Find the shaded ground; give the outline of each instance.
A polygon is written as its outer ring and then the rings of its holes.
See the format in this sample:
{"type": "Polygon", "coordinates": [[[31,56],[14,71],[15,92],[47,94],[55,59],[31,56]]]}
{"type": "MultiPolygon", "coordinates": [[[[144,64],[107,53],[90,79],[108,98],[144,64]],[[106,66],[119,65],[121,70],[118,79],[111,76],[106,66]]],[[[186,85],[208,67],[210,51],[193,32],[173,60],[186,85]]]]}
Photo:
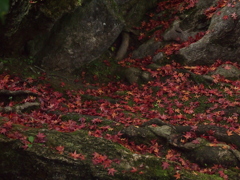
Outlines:
{"type": "MultiPolygon", "coordinates": [[[[93,153],[109,156],[116,161],[122,159],[109,154],[105,149],[95,149],[95,145],[90,142],[85,148],[74,148],[68,145],[68,139],[59,141],[51,140],[54,136],[47,133],[59,134],[55,130],[62,132],[75,132],[83,133],[81,137],[103,138],[114,142],[129,149],[131,153],[152,154],[157,158],[153,161],[159,161],[160,166],[167,171],[159,173],[167,177],[181,176],[183,179],[187,177],[183,170],[196,172],[199,176],[199,172],[206,174],[215,174],[222,177],[238,178],[236,174],[239,170],[237,166],[231,170],[226,170],[227,165],[220,160],[218,166],[215,161],[196,160],[197,156],[205,151],[210,152],[210,149],[196,152],[189,156],[184,157],[187,143],[192,142],[196,145],[201,144],[204,140],[209,143],[208,147],[212,149],[213,153],[239,149],[238,141],[233,139],[239,136],[239,81],[226,80],[222,77],[211,83],[205,84],[195,82],[188,73],[178,72],[177,69],[184,69],[175,63],[164,66],[153,75],[154,81],[140,85],[134,84],[130,85],[123,81],[111,82],[104,84],[88,84],[82,80],[73,86],[69,82],[75,83],[69,77],[58,75],[40,75],[33,73],[32,67],[37,71],[36,67],[30,65],[25,71],[27,76],[9,76],[6,72],[1,75],[1,88],[9,92],[29,91],[33,93],[20,96],[15,94],[8,95],[1,104],[2,108],[7,107],[12,107],[29,102],[39,102],[39,107],[32,111],[27,108],[21,112],[1,113],[2,119],[1,134],[9,138],[20,139],[17,146],[21,146],[29,152],[35,152],[35,148],[40,149],[50,144],[53,149],[52,155],[61,153],[68,159],[75,158],[81,160],[81,153],[87,160],[89,165],[93,159],[93,153]],[[169,138],[162,134],[155,136],[163,125],[180,128],[176,136],[169,138]],[[25,133],[13,130],[14,124],[20,124],[25,126],[39,128],[30,133],[25,133]],[[141,132],[139,126],[152,129],[155,134],[146,134],[146,129],[141,132]],[[205,131],[200,129],[195,132],[200,125],[206,125],[205,131]],[[223,136],[217,132],[224,127],[223,136]],[[77,155],[70,156],[76,150],[77,155]],[[81,89],[76,89],[78,83],[81,89]],[[129,128],[133,128],[129,134],[129,128]],[[33,78],[29,78],[30,73],[33,78]],[[49,84],[53,84],[54,88],[49,84]]],[[[134,161],[127,168],[129,172],[146,173],[150,172],[134,161]]],[[[205,73],[214,69],[222,63],[218,63],[210,67],[200,67],[193,68],[193,72],[197,74],[205,73]]],[[[104,168],[103,177],[107,175],[108,169],[115,168],[119,173],[119,166],[111,163],[104,168]]],[[[238,165],[237,154],[233,159],[238,165]]],[[[100,144],[109,143],[104,139],[100,144]]],[[[105,161],[103,159],[100,163],[104,165],[105,161]]],[[[69,136],[71,142],[74,136],[69,136]]],[[[139,162],[146,162],[145,159],[139,162]]],[[[5,63],[5,68],[9,67],[5,63]]],[[[117,148],[113,144],[113,149],[117,148]]],[[[216,155],[214,158],[219,159],[216,155]]],[[[9,171],[9,166],[6,166],[9,171]]]]}
{"type": "MultiPolygon", "coordinates": [[[[108,54],[100,60],[87,65],[71,76],[45,71],[32,63],[32,59],[19,60],[13,59],[2,59],[0,79],[0,96],[0,120],[1,157],[3,174],[10,177],[17,176],[21,179],[27,179],[31,174],[52,179],[70,179],[86,177],[90,179],[201,179],[239,179],[239,142],[240,128],[239,124],[240,86],[239,78],[228,79],[213,72],[220,66],[229,71],[233,66],[239,70],[240,65],[236,63],[216,61],[212,66],[189,66],[181,65],[174,53],[181,45],[174,43],[162,48],[160,52],[170,53],[157,68],[149,66],[152,62],[152,57],[146,57],[138,59],[129,57],[117,62],[114,58],[118,45],[111,47],[108,54]],[[131,67],[138,68],[150,77],[145,83],[131,84],[124,79],[124,69],[131,67]],[[21,167],[18,163],[24,161],[26,156],[29,161],[21,167]],[[26,103],[38,103],[33,106],[26,106],[26,103]],[[19,174],[23,168],[28,170],[23,174],[19,174]],[[28,168],[32,166],[35,172],[28,168]]],[[[143,23],[140,31],[152,24],[156,25],[155,20],[148,23],[143,23]]],[[[148,33],[141,33],[139,39],[145,38],[148,33]]],[[[159,31],[154,34],[159,38],[159,31]]]]}

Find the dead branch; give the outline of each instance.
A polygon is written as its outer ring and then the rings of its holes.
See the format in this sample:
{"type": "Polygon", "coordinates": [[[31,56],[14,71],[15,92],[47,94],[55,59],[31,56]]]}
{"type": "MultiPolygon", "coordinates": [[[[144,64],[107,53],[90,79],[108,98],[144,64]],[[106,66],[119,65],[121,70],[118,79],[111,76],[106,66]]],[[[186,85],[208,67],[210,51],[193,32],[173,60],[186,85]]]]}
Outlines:
{"type": "Polygon", "coordinates": [[[40,107],[40,103],[38,102],[26,102],[26,103],[18,105],[12,107],[8,106],[4,107],[0,107],[0,112],[8,113],[12,112],[21,113],[24,111],[28,111],[27,110],[36,108],[40,107]]]}
{"type": "Polygon", "coordinates": [[[11,91],[9,90],[0,90],[0,97],[1,95],[4,96],[21,96],[22,95],[33,96],[37,97],[38,95],[36,93],[26,90],[11,91]]]}

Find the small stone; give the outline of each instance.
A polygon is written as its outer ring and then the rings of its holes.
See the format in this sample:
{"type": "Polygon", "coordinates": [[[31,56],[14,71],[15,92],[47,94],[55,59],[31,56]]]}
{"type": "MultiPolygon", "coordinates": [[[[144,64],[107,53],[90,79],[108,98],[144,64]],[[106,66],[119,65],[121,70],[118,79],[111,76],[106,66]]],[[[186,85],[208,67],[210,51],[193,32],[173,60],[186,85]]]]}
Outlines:
{"type": "Polygon", "coordinates": [[[145,81],[147,82],[151,80],[151,77],[149,72],[144,72],[141,74],[141,78],[145,81]]]}
{"type": "Polygon", "coordinates": [[[236,79],[240,77],[240,69],[239,69],[236,67],[232,65],[228,64],[223,64],[214,71],[213,74],[218,74],[228,79],[236,79]]]}
{"type": "Polygon", "coordinates": [[[167,125],[163,125],[163,126],[154,127],[152,126],[148,126],[152,132],[161,137],[163,137],[167,139],[168,139],[171,134],[173,134],[174,129],[171,127],[167,125]]]}
{"type": "Polygon", "coordinates": [[[151,39],[143,44],[137,49],[133,52],[133,54],[132,58],[139,58],[139,59],[143,58],[147,56],[153,56],[156,50],[160,48],[162,46],[162,42],[156,41],[152,38],[153,39],[151,39]]]}
{"type": "Polygon", "coordinates": [[[161,67],[163,67],[157,64],[153,63],[147,66],[147,68],[154,70],[156,70],[161,67]]]}
{"type": "Polygon", "coordinates": [[[136,68],[131,67],[131,68],[126,69],[125,73],[125,77],[129,83],[133,84],[134,83],[138,83],[139,79],[139,77],[141,74],[141,70],[136,68]]]}
{"type": "Polygon", "coordinates": [[[155,63],[159,62],[164,56],[165,55],[161,52],[157,54],[153,57],[152,61],[155,63]]]}

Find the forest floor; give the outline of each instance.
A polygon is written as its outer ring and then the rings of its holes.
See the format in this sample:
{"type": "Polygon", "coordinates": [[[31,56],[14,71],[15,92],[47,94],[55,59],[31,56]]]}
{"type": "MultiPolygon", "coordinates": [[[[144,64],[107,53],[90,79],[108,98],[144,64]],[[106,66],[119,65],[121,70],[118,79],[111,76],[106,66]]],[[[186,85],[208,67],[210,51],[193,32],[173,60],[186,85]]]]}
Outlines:
{"type": "MultiPolygon", "coordinates": [[[[22,90],[35,93],[37,96],[29,95],[22,97],[10,95],[1,100],[1,107],[11,107],[28,102],[40,102],[40,108],[22,113],[11,112],[11,113],[0,112],[1,118],[8,119],[0,128],[0,133],[11,138],[17,138],[11,132],[11,128],[12,124],[20,124],[28,127],[53,129],[62,132],[71,132],[79,130],[87,130],[89,135],[97,137],[101,137],[116,141],[134,152],[142,154],[150,153],[158,157],[164,157],[172,161],[178,162],[182,168],[188,169],[208,174],[216,174],[226,179],[230,175],[224,172],[225,167],[221,165],[217,165],[202,167],[187,160],[183,160],[180,153],[173,148],[166,149],[163,145],[159,144],[154,141],[147,143],[137,144],[121,136],[121,130],[132,125],[138,127],[152,119],[156,118],[175,126],[187,126],[196,127],[200,125],[212,125],[226,128],[229,136],[235,133],[240,135],[240,118],[239,114],[240,96],[240,80],[229,80],[219,76],[215,76],[213,82],[208,84],[196,83],[191,77],[189,73],[185,73],[177,70],[187,69],[196,74],[202,75],[214,70],[223,63],[219,61],[211,66],[199,66],[185,67],[173,62],[151,72],[154,79],[144,84],[130,84],[113,76],[109,82],[104,78],[102,83],[96,79],[98,74],[88,78],[99,83],[89,83],[85,77],[75,80],[58,75],[33,73],[33,67],[24,65],[24,71],[14,73],[10,68],[0,74],[0,89],[13,92],[22,90]],[[110,120],[114,123],[107,123],[101,119],[110,120]],[[73,113],[81,114],[81,117],[72,115],[73,113]]],[[[214,136],[214,131],[201,136],[210,142],[214,146],[224,143],[217,140],[214,136]]],[[[196,134],[188,132],[182,135],[182,141],[187,141],[196,139],[196,134]]],[[[105,69],[109,68],[109,64],[104,66],[104,61],[99,69],[105,69]]],[[[238,172],[240,168],[236,167],[232,170],[238,172]]],[[[226,68],[234,63],[227,62],[226,68]]],[[[169,164],[163,164],[164,168],[168,168],[169,164]]],[[[230,144],[231,148],[236,149],[236,146],[230,144]]],[[[28,143],[22,145],[28,148],[28,143]]],[[[5,64],[6,69],[9,67],[5,64]]]]}
{"type": "MultiPolygon", "coordinates": [[[[240,69],[240,65],[236,63],[216,61],[212,66],[186,66],[174,61],[167,63],[156,70],[146,68],[151,62],[151,58],[137,59],[132,59],[129,57],[121,61],[117,62],[112,59],[105,59],[101,61],[92,63],[81,70],[78,76],[65,76],[45,71],[38,67],[33,65],[31,59],[23,60],[7,59],[1,60],[3,66],[0,76],[0,90],[6,90],[9,92],[20,91],[31,92],[36,95],[26,95],[20,96],[12,94],[4,97],[0,95],[0,107],[11,107],[28,102],[39,102],[39,108],[21,113],[0,111],[0,120],[8,119],[0,128],[0,133],[10,138],[18,138],[18,136],[11,133],[11,128],[12,124],[20,124],[27,127],[42,128],[46,128],[63,132],[71,132],[81,130],[86,130],[90,136],[101,137],[116,141],[132,151],[141,154],[152,154],[158,157],[164,157],[169,160],[176,162],[175,169],[185,169],[208,174],[215,174],[225,179],[231,176],[222,165],[215,165],[203,167],[182,158],[180,153],[173,148],[165,149],[162,145],[152,141],[147,144],[136,144],[121,136],[121,130],[132,125],[138,127],[152,119],[159,119],[174,126],[188,126],[195,127],[201,125],[211,125],[226,128],[229,136],[235,133],[240,136],[240,118],[239,114],[240,98],[240,79],[230,80],[218,75],[212,76],[213,82],[197,82],[192,79],[191,73],[203,76],[212,72],[222,65],[228,70],[232,65],[240,69]],[[137,67],[150,73],[152,77],[151,81],[141,84],[129,84],[117,74],[113,74],[118,67],[124,68],[131,67],[137,67]],[[111,120],[112,123],[106,124],[101,118],[111,120]],[[72,116],[73,113],[81,114],[81,118],[72,116]]],[[[214,136],[214,131],[201,136],[215,146],[220,143],[214,136]]],[[[184,141],[192,140],[196,138],[195,133],[185,133],[182,139],[184,141]]],[[[169,164],[166,162],[162,164],[164,170],[168,168],[169,164]]],[[[239,172],[239,167],[233,167],[232,172],[239,172]]],[[[30,144],[27,143],[22,146],[27,149],[30,144]]],[[[180,180],[180,175],[176,173],[175,178],[180,180]]],[[[230,144],[231,148],[236,149],[236,146],[230,144]]],[[[148,27],[145,23],[142,27],[148,27]]],[[[178,50],[172,49],[173,52],[178,50]]]]}

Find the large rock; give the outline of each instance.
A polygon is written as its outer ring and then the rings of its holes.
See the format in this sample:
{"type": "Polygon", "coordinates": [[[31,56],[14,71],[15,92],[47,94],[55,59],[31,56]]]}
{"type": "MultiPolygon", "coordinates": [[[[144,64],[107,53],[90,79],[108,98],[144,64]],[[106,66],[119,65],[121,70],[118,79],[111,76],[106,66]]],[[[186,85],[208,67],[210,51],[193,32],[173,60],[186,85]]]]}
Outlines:
{"type": "Polygon", "coordinates": [[[144,0],[140,2],[136,0],[76,0],[66,1],[62,0],[42,1],[36,1],[34,4],[27,1],[21,1],[15,0],[11,2],[11,9],[6,19],[6,24],[0,26],[0,42],[5,45],[0,46],[0,56],[8,57],[17,56],[24,54],[36,58],[38,64],[42,64],[46,69],[53,70],[61,70],[65,72],[72,72],[83,65],[92,61],[103,55],[116,39],[123,30],[128,31],[139,22],[147,10],[155,5],[157,0],[144,0]]]}
{"type": "Polygon", "coordinates": [[[113,0],[111,4],[107,1],[101,0],[92,0],[84,9],[80,7],[75,10],[75,12],[70,14],[66,16],[54,27],[52,36],[48,40],[47,46],[44,47],[42,51],[41,50],[37,56],[42,60],[43,65],[49,69],[58,70],[66,70],[71,73],[73,70],[82,66],[85,62],[90,62],[98,58],[102,53],[108,49],[111,44],[112,44],[122,31],[124,24],[123,18],[117,14],[119,9],[113,8],[117,6],[115,5],[113,0]]]}
{"type": "Polygon", "coordinates": [[[140,46],[139,47],[139,48],[134,51],[133,52],[132,58],[137,58],[137,59],[139,58],[140,59],[150,55],[151,56],[153,56],[154,55],[156,50],[160,48],[162,45],[163,47],[163,43],[155,40],[156,39],[152,38],[151,39],[144,43],[140,46]]]}
{"type": "Polygon", "coordinates": [[[235,6],[227,6],[223,8],[217,13],[212,17],[210,25],[208,29],[208,33],[203,38],[187,47],[180,49],[180,53],[186,60],[186,64],[193,65],[212,64],[218,59],[225,61],[229,60],[235,62],[240,62],[240,40],[239,36],[240,32],[240,23],[239,19],[240,15],[240,2],[237,2],[235,6]]]}
{"type": "Polygon", "coordinates": [[[206,9],[212,6],[216,6],[216,1],[200,0],[196,3],[196,7],[195,7],[185,14],[181,14],[173,23],[171,27],[163,34],[163,39],[166,41],[174,41],[182,43],[182,42],[186,41],[190,38],[194,38],[196,34],[202,31],[206,31],[210,23],[209,18],[208,20],[204,14],[206,9]]]}
{"type": "MultiPolygon", "coordinates": [[[[12,138],[20,138],[21,140],[9,138],[2,134],[0,134],[0,180],[30,180],[34,179],[55,180],[98,180],[120,180],[124,179],[135,180],[158,179],[174,179],[175,172],[173,168],[163,169],[162,166],[162,162],[167,160],[151,155],[145,155],[137,154],[118,144],[104,138],[89,136],[87,132],[83,131],[78,131],[70,133],[66,133],[44,129],[35,129],[23,127],[19,125],[13,125],[12,131],[6,134],[12,135],[12,138]],[[44,141],[35,141],[37,133],[42,133],[46,136],[44,141]],[[24,150],[22,147],[23,146],[22,142],[29,143],[28,148],[24,150]],[[116,171],[111,173],[111,169],[116,171]]],[[[202,180],[204,178],[209,180],[217,176],[208,175],[199,173],[194,175],[192,171],[180,170],[179,172],[187,179],[191,179],[202,180]]]]}
{"type": "Polygon", "coordinates": [[[240,78],[240,69],[239,69],[236,67],[232,65],[226,64],[224,64],[220,66],[213,72],[210,74],[214,75],[218,74],[228,79],[232,79],[235,80],[240,78]]]}
{"type": "Polygon", "coordinates": [[[35,1],[35,3],[29,3],[32,1],[26,1],[12,0],[10,6],[9,12],[6,16],[4,24],[0,23],[0,43],[1,41],[0,50],[0,55],[4,57],[20,56],[27,53],[27,55],[34,55],[41,47],[45,46],[44,41],[49,36],[53,26],[64,14],[73,12],[77,7],[82,6],[82,3],[85,3],[85,0],[73,0],[65,1],[63,0],[59,1],[55,0],[49,1],[35,1]]]}
{"type": "Polygon", "coordinates": [[[134,83],[138,83],[140,81],[140,77],[142,73],[142,71],[140,69],[132,67],[129,68],[128,68],[124,71],[124,75],[127,81],[132,84],[134,83]]]}

